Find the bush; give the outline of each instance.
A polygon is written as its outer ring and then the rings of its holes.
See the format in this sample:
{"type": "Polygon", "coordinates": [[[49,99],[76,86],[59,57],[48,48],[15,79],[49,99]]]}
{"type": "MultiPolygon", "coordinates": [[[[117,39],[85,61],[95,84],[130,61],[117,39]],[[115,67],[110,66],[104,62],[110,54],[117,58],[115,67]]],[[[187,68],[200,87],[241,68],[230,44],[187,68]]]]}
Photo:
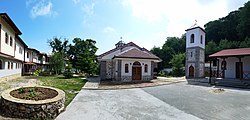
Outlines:
{"type": "Polygon", "coordinates": [[[39,76],[40,74],[41,72],[42,74],[42,70],[38,70],[40,69],[36,70],[33,74],[35,76],[39,76]]]}
{"type": "Polygon", "coordinates": [[[72,78],[73,77],[72,66],[70,65],[68,66],[67,67],[66,65],[65,70],[63,74],[65,78],[72,78]]]}

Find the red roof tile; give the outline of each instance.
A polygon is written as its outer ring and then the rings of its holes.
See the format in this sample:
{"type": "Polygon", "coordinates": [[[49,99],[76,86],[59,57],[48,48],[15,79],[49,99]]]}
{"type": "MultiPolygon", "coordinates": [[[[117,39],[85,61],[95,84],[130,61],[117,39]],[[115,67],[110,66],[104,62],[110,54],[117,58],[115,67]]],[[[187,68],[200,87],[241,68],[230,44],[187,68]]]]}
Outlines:
{"type": "Polygon", "coordinates": [[[222,50],[209,56],[210,57],[222,57],[237,56],[246,56],[250,55],[250,48],[241,48],[237,49],[230,49],[222,50]]]}
{"type": "Polygon", "coordinates": [[[145,59],[154,59],[159,60],[161,59],[156,56],[152,54],[147,51],[143,51],[136,48],[131,48],[133,49],[130,49],[126,51],[125,51],[120,54],[116,56],[113,57],[116,58],[130,58],[145,59]]]}

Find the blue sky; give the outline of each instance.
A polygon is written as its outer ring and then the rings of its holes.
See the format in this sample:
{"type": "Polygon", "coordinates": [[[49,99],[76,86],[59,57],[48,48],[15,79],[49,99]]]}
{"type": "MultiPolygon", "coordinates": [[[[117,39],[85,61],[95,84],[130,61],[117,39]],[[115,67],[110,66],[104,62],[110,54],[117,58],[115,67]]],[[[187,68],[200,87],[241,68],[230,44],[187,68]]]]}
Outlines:
{"type": "Polygon", "coordinates": [[[132,41],[142,47],[149,49],[149,50],[155,46],[159,47],[164,43],[167,37],[175,36],[179,37],[184,33],[186,29],[193,25],[195,20],[197,20],[199,25],[203,27],[204,24],[210,21],[226,16],[231,11],[243,6],[248,0],[169,0],[25,0],[0,0],[0,12],[6,12],[22,32],[21,37],[29,47],[34,48],[42,52],[48,52],[50,51],[47,43],[48,39],[52,39],[54,37],[59,37],[71,40],[76,37],[84,39],[93,39],[97,41],[97,46],[99,49],[96,54],[100,54],[114,48],[115,43],[119,41],[121,36],[126,43],[132,41]]]}

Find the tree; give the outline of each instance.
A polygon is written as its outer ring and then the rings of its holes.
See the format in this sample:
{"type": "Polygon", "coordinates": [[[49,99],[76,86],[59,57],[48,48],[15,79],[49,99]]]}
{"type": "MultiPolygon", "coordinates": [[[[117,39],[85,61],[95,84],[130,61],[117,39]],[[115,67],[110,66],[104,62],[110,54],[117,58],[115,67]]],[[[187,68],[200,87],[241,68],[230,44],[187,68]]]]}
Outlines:
{"type": "Polygon", "coordinates": [[[250,28],[249,30],[250,26],[250,1],[246,2],[248,3],[245,3],[244,7],[240,8],[239,11],[240,9],[239,17],[239,21],[240,21],[237,27],[239,37],[242,39],[245,39],[246,37],[250,37],[250,28]]]}
{"type": "Polygon", "coordinates": [[[69,53],[70,59],[71,64],[72,62],[73,67],[82,72],[88,73],[89,74],[93,74],[97,72],[98,64],[95,54],[98,48],[95,46],[96,42],[95,40],[89,39],[83,40],[79,38],[74,38],[73,42],[74,44],[75,45],[70,45],[70,49],[68,53],[69,53]]]}
{"type": "Polygon", "coordinates": [[[62,71],[64,67],[64,61],[63,54],[59,52],[54,52],[52,56],[51,57],[50,61],[50,65],[52,69],[52,71],[56,72],[54,73],[56,74],[60,74],[62,71]]]}
{"type": "Polygon", "coordinates": [[[48,40],[48,43],[51,48],[52,48],[52,52],[55,53],[53,52],[58,52],[62,53],[65,58],[67,56],[67,52],[69,49],[68,40],[66,39],[65,38],[63,42],[61,39],[61,38],[54,37],[53,39],[48,40]]]}
{"type": "Polygon", "coordinates": [[[173,71],[172,72],[173,76],[179,77],[184,75],[184,70],[183,69],[184,65],[185,55],[183,53],[179,53],[179,54],[174,55],[170,62],[171,65],[172,63],[173,67],[173,71]]]}

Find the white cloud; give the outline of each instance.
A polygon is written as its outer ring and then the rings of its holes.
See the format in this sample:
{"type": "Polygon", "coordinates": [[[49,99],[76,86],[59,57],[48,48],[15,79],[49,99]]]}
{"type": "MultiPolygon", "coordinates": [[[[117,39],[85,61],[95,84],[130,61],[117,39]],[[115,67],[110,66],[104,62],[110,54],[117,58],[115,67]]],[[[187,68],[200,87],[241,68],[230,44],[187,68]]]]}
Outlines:
{"type": "MultiPolygon", "coordinates": [[[[186,29],[193,25],[196,19],[198,21],[198,25],[202,26],[201,27],[208,22],[225,16],[230,12],[228,6],[228,1],[230,0],[214,0],[210,1],[192,0],[124,0],[123,2],[122,0],[122,5],[126,8],[130,7],[132,11],[132,15],[140,20],[145,21],[151,24],[163,23],[162,24],[162,26],[166,26],[164,31],[162,31],[168,35],[166,36],[178,36],[180,37],[184,32],[185,34],[185,29],[186,29]]],[[[239,7],[241,6],[235,6],[234,9],[239,7]]]]}
{"type": "Polygon", "coordinates": [[[108,26],[109,27],[105,27],[103,30],[104,33],[114,33],[115,31],[116,30],[112,27],[108,26]]]}
{"type": "Polygon", "coordinates": [[[81,0],[71,0],[75,3],[73,4],[77,4],[81,2],[81,0]]]}
{"type": "Polygon", "coordinates": [[[95,3],[90,3],[92,4],[85,4],[82,6],[82,10],[89,15],[95,14],[94,13],[94,9],[95,3]]]}
{"type": "MultiPolygon", "coordinates": [[[[35,18],[39,16],[51,16],[56,14],[56,12],[52,10],[52,6],[53,6],[51,2],[46,2],[43,0],[42,1],[38,1],[40,2],[34,4],[34,5],[31,9],[30,13],[32,18],[35,18]]],[[[35,1],[31,2],[34,3],[34,2],[35,1]]]]}

